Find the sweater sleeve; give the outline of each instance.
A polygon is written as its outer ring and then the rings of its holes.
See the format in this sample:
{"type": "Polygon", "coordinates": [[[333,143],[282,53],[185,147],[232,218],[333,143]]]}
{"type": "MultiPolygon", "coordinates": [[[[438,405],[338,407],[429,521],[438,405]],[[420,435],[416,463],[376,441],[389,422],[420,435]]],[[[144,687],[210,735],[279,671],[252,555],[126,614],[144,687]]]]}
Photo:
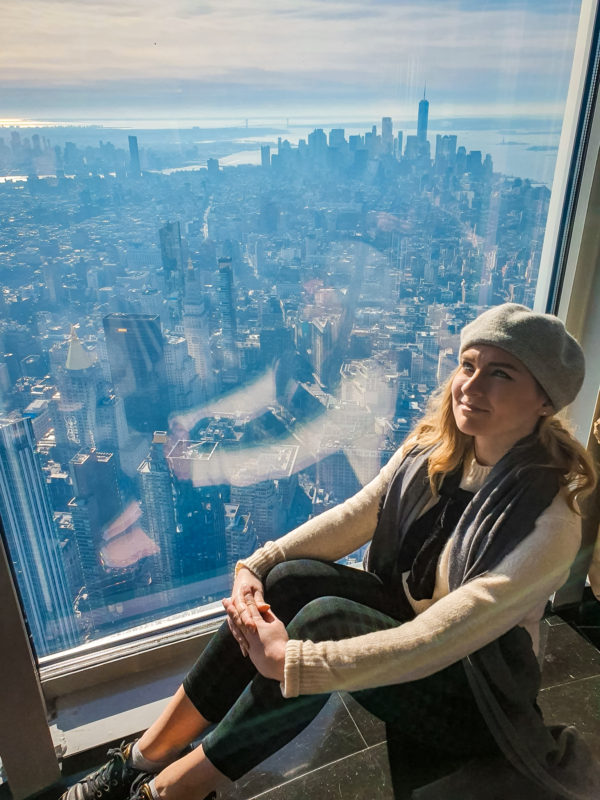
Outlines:
{"type": "Polygon", "coordinates": [[[472,580],[441,598],[412,620],[392,628],[342,640],[318,642],[291,640],[286,645],[285,674],[282,691],[285,697],[333,691],[338,689],[355,690],[410,681],[428,676],[452,664],[496,639],[539,609],[538,621],[549,596],[564,583],[580,543],[580,520],[568,507],[560,494],[538,519],[532,533],[491,571],[472,580]]]}
{"type": "Polygon", "coordinates": [[[354,551],[369,541],[375,531],[380,500],[384,494],[391,479],[402,460],[402,455],[399,449],[374,479],[348,500],[310,520],[274,542],[268,542],[251,556],[240,562],[261,578],[276,564],[282,561],[300,558],[311,558],[334,561],[354,551]]]}

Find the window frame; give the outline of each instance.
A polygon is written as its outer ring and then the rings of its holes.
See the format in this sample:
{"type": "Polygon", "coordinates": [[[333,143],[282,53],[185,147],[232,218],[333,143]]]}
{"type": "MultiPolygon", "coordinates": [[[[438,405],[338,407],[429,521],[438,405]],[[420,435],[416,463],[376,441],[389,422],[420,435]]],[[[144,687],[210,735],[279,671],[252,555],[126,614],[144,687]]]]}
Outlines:
{"type": "MultiPolygon", "coordinates": [[[[48,727],[48,712],[51,717],[60,701],[75,691],[87,690],[100,694],[110,690],[110,683],[128,674],[139,678],[140,696],[150,689],[158,671],[163,667],[189,664],[205,646],[224,615],[214,608],[203,609],[179,622],[159,623],[139,639],[127,635],[107,638],[56,656],[46,657],[36,664],[3,543],[0,537],[0,598],[3,602],[0,629],[4,641],[11,643],[11,659],[0,668],[0,705],[3,709],[3,723],[0,727],[0,751],[14,800],[19,800],[51,784],[61,776],[56,751],[48,727]]],[[[596,100],[598,73],[597,61],[599,0],[583,0],[551,199],[535,303],[536,310],[556,312],[591,354],[600,338],[600,249],[598,215],[600,192],[600,113],[596,100]]],[[[582,441],[588,442],[598,401],[600,361],[588,359],[588,373],[583,391],[571,410],[582,441]]]]}

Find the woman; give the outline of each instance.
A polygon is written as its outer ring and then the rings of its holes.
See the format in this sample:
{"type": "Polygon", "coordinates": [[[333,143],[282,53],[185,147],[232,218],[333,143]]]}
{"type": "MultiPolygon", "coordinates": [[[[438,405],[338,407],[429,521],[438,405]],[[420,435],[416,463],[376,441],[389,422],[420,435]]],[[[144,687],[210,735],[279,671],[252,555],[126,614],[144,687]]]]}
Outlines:
{"type": "Polygon", "coordinates": [[[377,477],[351,499],[262,548],[238,566],[231,597],[223,602],[228,617],[163,713],[136,744],[114,751],[107,765],[65,794],[65,800],[102,796],[114,800],[131,796],[172,800],[208,796],[228,779],[235,780],[291,739],[314,718],[333,690],[346,690],[375,715],[402,728],[408,740],[456,756],[503,754],[524,774],[553,796],[591,797],[598,787],[593,769],[581,769],[579,742],[570,730],[546,731],[535,703],[539,680],[536,657],[538,624],[549,596],[564,582],[581,541],[576,499],[595,486],[594,470],[585,451],[553,415],[575,398],[584,378],[583,352],[556,317],[537,314],[518,304],[505,304],[487,311],[462,330],[459,367],[431,403],[427,414],[377,477]],[[372,539],[364,572],[333,563],[372,539]],[[185,747],[216,722],[197,749],[182,755],[185,747]]]}

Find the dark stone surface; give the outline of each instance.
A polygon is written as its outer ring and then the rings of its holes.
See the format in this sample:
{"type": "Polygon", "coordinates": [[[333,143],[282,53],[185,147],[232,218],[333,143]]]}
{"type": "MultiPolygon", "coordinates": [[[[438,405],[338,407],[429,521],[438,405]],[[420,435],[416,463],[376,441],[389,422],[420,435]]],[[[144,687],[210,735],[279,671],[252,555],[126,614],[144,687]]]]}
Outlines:
{"type": "MultiPolygon", "coordinates": [[[[451,762],[442,763],[438,756],[410,749],[405,742],[393,735],[387,742],[385,725],[360,706],[349,694],[336,692],[312,724],[288,745],[219,795],[219,800],[302,800],[306,798],[330,800],[408,800],[414,787],[428,784],[455,768],[451,762]]],[[[575,724],[595,753],[600,753],[600,652],[559,616],[551,615],[543,624],[542,636],[543,648],[542,690],[538,697],[547,724],[560,723],[575,724]]],[[[57,800],[67,784],[67,779],[62,783],[37,796],[40,800],[57,800]]],[[[0,785],[0,800],[10,800],[8,788],[0,785]]],[[[493,793],[481,795],[491,800],[493,793]]],[[[80,775],[68,778],[69,783],[80,775]]]]}
{"type": "Polygon", "coordinates": [[[290,743],[232,785],[231,790],[221,793],[220,800],[248,800],[265,791],[272,788],[364,749],[365,742],[339,694],[335,693],[314,721],[290,743]]]}
{"type": "Polygon", "coordinates": [[[538,696],[538,702],[542,711],[546,724],[557,724],[562,723],[575,725],[594,753],[600,755],[600,673],[592,677],[585,678],[568,683],[542,690],[538,696]]]}
{"type": "Polygon", "coordinates": [[[305,800],[309,799],[329,800],[393,800],[394,796],[388,767],[386,746],[382,743],[308,773],[262,795],[259,800],[305,800]]]}
{"type": "Polygon", "coordinates": [[[385,741],[386,737],[386,727],[384,723],[365,709],[349,694],[345,693],[341,693],[341,698],[360,732],[366,746],[370,746],[378,744],[385,741]]]}
{"type": "Polygon", "coordinates": [[[542,689],[570,682],[576,680],[600,674],[600,652],[570,626],[564,622],[555,622],[548,624],[542,669],[542,689]]]}

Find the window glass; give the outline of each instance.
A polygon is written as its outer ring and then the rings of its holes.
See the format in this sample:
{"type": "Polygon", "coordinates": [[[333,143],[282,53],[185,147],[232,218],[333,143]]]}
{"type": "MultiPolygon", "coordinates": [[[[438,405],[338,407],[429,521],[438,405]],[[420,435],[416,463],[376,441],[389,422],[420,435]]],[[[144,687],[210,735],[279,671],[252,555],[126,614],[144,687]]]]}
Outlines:
{"type": "MultiPolygon", "coordinates": [[[[40,657],[213,603],[229,593],[233,564],[257,548],[352,495],[378,472],[424,409],[428,395],[456,366],[459,329],[487,306],[510,300],[532,306],[581,3],[564,0],[475,0],[252,2],[80,3],[73,0],[30,0],[5,8],[0,153],[0,516],[35,648],[40,657]]],[[[361,551],[346,558],[358,564],[361,551]]]]}

